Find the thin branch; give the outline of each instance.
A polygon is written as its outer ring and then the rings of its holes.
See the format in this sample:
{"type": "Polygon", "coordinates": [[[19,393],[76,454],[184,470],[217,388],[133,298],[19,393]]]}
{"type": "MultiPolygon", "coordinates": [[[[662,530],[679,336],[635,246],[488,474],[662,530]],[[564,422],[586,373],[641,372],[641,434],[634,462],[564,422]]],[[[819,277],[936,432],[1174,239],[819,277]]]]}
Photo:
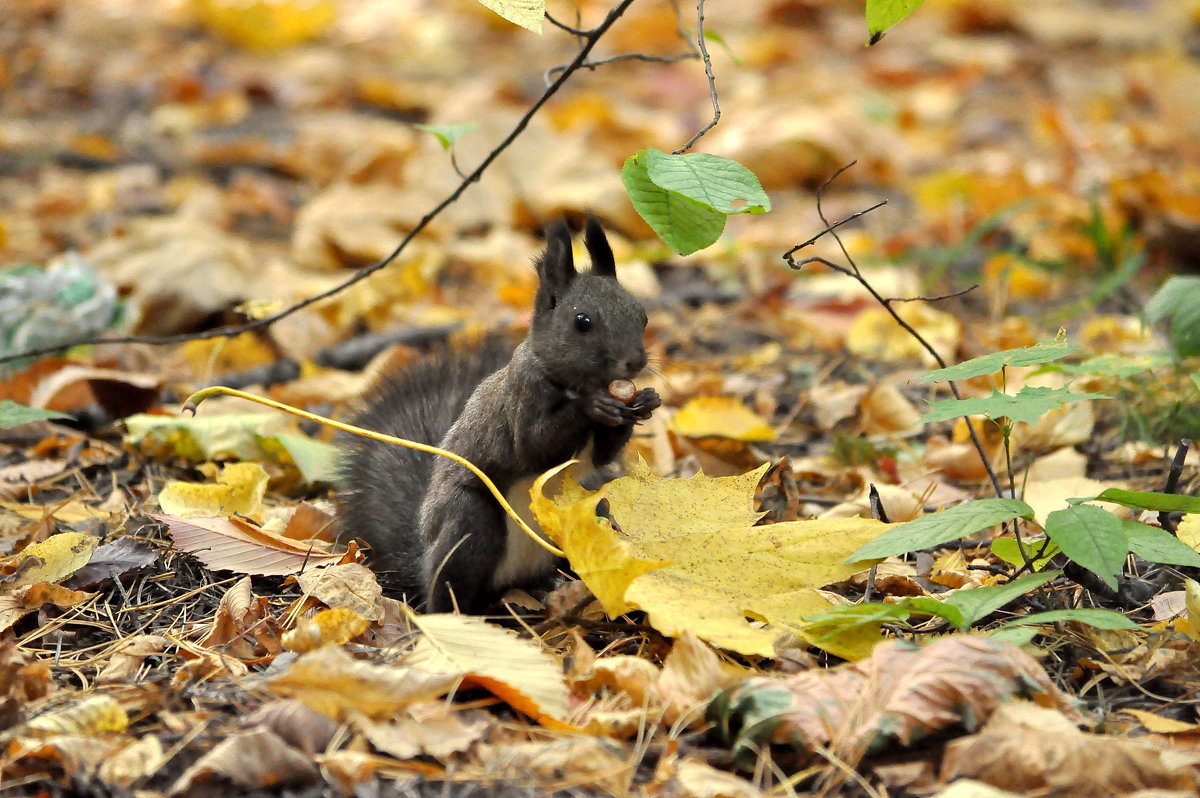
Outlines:
{"type": "MultiPolygon", "coordinates": [[[[1192,441],[1186,438],[1180,438],[1162,493],[1172,494],[1176,492],[1188,451],[1192,445],[1192,441]]],[[[1173,534],[1176,532],[1176,526],[1169,513],[1164,511],[1158,514],[1160,526],[1173,534]]]]}
{"type": "MultiPolygon", "coordinates": [[[[626,53],[586,62],[578,67],[590,71],[604,65],[626,61],[636,61],[668,64],[699,57],[694,53],[690,52],[669,56],[663,56],[640,53],[626,53]]],[[[556,65],[545,72],[545,81],[548,85],[555,75],[566,69],[571,65],[556,65]]]]}
{"type": "Polygon", "coordinates": [[[692,136],[683,146],[673,151],[676,155],[685,153],[702,137],[718,124],[721,115],[715,79],[710,55],[707,48],[704,35],[704,0],[697,0],[697,19],[696,42],[699,54],[702,59],[708,84],[710,98],[713,109],[713,115],[709,122],[692,136]]]}
{"type": "Polygon", "coordinates": [[[894,297],[887,297],[886,302],[902,302],[921,301],[933,303],[965,295],[979,288],[980,284],[977,283],[961,290],[942,295],[930,296],[894,297]]]}
{"type": "Polygon", "coordinates": [[[558,91],[574,72],[586,65],[588,56],[599,40],[626,11],[635,0],[621,0],[609,12],[600,24],[584,33],[582,45],[574,58],[518,121],[511,131],[455,189],[417,222],[391,253],[381,260],[358,271],[350,277],[327,290],[314,295],[273,314],[243,324],[229,325],[205,331],[167,336],[135,336],[86,338],[56,345],[36,348],[0,357],[0,364],[29,357],[35,357],[64,351],[73,347],[100,343],[164,345],[229,336],[263,329],[308,307],[331,297],[391,264],[426,227],[459,198],[522,133],[536,114],[558,91]]]}
{"type": "Polygon", "coordinates": [[[591,31],[584,29],[570,26],[558,20],[548,12],[544,12],[544,18],[554,26],[572,35],[583,38],[589,35],[591,31]]]}
{"type": "MultiPolygon", "coordinates": [[[[882,206],[882,202],[835,223],[829,223],[823,209],[823,194],[827,187],[839,176],[857,162],[853,161],[839,169],[820,185],[816,193],[816,204],[819,218],[826,227],[823,231],[806,242],[790,249],[782,256],[791,268],[798,269],[807,263],[818,262],[855,279],[892,317],[895,322],[908,333],[931,355],[941,368],[946,368],[946,362],[925,338],[896,312],[892,305],[895,300],[883,297],[862,274],[837,232],[837,228],[849,221],[862,216],[882,206]],[[849,267],[838,265],[820,257],[811,257],[797,263],[792,257],[795,252],[814,243],[825,234],[833,235],[849,267]]],[[[1006,498],[1004,490],[979,437],[973,422],[969,417],[963,416],[969,435],[998,497],[1006,498]]],[[[963,399],[955,381],[947,381],[952,393],[956,399],[963,399]]]]}

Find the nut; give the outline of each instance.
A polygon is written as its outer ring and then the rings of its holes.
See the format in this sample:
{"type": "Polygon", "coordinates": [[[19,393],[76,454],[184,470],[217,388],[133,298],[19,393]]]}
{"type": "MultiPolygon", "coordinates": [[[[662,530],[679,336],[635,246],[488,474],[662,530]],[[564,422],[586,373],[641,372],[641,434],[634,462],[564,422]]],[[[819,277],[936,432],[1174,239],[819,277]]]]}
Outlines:
{"type": "Polygon", "coordinates": [[[609,395],[613,398],[627,405],[632,402],[637,392],[637,388],[633,381],[626,379],[618,379],[609,383],[607,390],[609,395]]]}

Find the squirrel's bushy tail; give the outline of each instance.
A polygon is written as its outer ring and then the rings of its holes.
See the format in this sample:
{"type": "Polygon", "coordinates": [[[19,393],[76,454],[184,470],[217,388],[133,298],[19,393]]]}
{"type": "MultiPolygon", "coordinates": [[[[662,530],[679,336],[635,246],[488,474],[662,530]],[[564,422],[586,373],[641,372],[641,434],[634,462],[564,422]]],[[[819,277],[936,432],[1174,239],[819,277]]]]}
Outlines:
{"type": "MultiPolygon", "coordinates": [[[[403,592],[412,604],[422,599],[419,513],[435,456],[359,436],[343,435],[338,442],[342,452],[338,497],[338,512],[343,538],[362,538],[373,547],[373,569],[389,591],[403,592]]],[[[478,384],[508,362],[515,345],[506,335],[492,334],[465,348],[448,347],[406,368],[384,375],[365,400],[365,409],[352,420],[358,426],[418,442],[437,445],[461,413],[464,405],[478,384]]]]}

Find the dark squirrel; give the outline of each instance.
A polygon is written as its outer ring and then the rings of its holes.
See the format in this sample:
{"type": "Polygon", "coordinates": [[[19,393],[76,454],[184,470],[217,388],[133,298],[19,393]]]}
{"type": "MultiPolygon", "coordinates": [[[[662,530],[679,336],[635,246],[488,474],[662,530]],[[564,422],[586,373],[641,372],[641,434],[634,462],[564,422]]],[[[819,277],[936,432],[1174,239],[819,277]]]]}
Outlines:
{"type": "MultiPolygon", "coordinates": [[[[609,382],[635,377],[648,364],[643,339],[647,319],[641,304],[617,282],[613,253],[598,222],[588,218],[584,241],[593,265],[589,272],[575,271],[569,229],[562,221],[548,229],[545,252],[535,261],[539,280],[529,335],[514,349],[502,338],[490,335],[471,348],[447,350],[383,378],[354,422],[359,426],[448,449],[467,458],[485,472],[506,496],[517,485],[589,449],[592,466],[600,469],[615,460],[630,438],[634,424],[649,418],[662,401],[653,389],[641,389],[628,404],[607,394],[609,382]]],[[[373,563],[384,585],[431,612],[461,611],[479,614],[507,588],[537,586],[551,580],[560,562],[516,529],[510,531],[504,511],[476,476],[448,459],[359,437],[344,441],[339,517],[345,535],[363,538],[373,549],[373,563]]]]}

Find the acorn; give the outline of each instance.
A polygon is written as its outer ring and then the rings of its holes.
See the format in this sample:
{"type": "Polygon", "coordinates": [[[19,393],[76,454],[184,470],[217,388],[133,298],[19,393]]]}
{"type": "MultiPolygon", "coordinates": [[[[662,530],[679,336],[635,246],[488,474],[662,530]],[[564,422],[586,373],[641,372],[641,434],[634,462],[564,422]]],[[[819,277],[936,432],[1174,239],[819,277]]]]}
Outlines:
{"type": "Polygon", "coordinates": [[[637,388],[633,381],[626,379],[618,379],[609,383],[607,390],[609,395],[613,398],[627,405],[632,402],[637,393],[637,388]]]}

